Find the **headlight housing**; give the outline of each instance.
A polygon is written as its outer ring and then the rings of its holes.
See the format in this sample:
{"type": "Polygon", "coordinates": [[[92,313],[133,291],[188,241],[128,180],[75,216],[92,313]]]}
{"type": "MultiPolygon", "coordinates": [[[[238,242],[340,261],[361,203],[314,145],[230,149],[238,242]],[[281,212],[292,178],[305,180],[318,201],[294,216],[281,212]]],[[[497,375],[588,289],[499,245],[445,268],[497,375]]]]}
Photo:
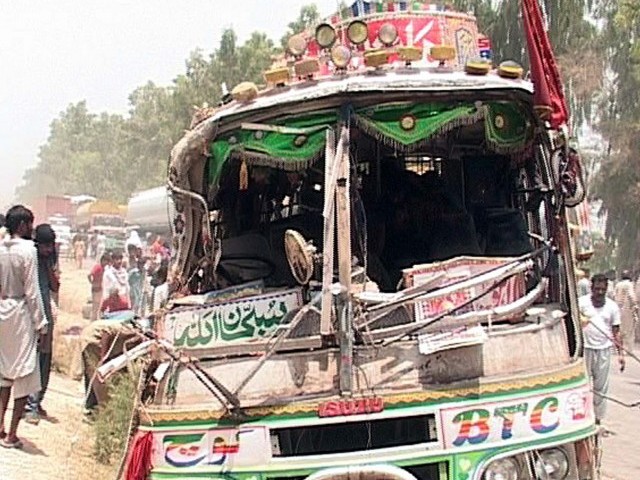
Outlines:
{"type": "Polygon", "coordinates": [[[563,480],[568,476],[570,469],[569,459],[565,451],[559,448],[553,448],[537,452],[536,458],[534,466],[536,478],[542,480],[563,480]]]}
{"type": "Polygon", "coordinates": [[[351,51],[348,47],[338,44],[332,48],[331,53],[331,59],[337,68],[342,69],[346,69],[348,66],[351,59],[351,51]]]}
{"type": "Polygon", "coordinates": [[[498,459],[493,461],[484,469],[483,480],[519,480],[521,468],[517,460],[511,457],[498,459]]]}
{"type": "Polygon", "coordinates": [[[329,49],[333,46],[337,39],[337,35],[335,29],[330,24],[324,23],[319,25],[316,29],[315,34],[316,41],[321,48],[329,49]]]}

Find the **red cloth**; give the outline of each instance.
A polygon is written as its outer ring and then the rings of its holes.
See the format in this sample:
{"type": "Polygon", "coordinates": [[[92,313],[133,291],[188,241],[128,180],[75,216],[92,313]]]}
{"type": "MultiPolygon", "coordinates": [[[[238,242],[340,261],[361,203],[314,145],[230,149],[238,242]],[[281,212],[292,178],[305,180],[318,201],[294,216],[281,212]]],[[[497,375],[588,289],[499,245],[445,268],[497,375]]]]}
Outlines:
{"type": "Polygon", "coordinates": [[[111,295],[103,300],[100,310],[102,312],[108,312],[110,313],[127,310],[130,308],[128,301],[119,295],[111,295]]]}
{"type": "Polygon", "coordinates": [[[90,274],[92,278],[92,291],[102,291],[102,284],[104,272],[104,268],[99,262],[91,269],[90,274]]]}
{"type": "Polygon", "coordinates": [[[151,460],[153,444],[153,436],[151,432],[142,433],[138,432],[134,440],[127,464],[125,475],[125,480],[146,480],[152,468],[152,464],[151,460]]]}
{"type": "Polygon", "coordinates": [[[567,124],[569,115],[562,84],[547,32],[544,26],[541,9],[537,0],[521,0],[522,16],[530,61],[531,77],[535,88],[534,97],[535,106],[551,107],[550,123],[553,128],[557,128],[564,124],[567,124]]]}

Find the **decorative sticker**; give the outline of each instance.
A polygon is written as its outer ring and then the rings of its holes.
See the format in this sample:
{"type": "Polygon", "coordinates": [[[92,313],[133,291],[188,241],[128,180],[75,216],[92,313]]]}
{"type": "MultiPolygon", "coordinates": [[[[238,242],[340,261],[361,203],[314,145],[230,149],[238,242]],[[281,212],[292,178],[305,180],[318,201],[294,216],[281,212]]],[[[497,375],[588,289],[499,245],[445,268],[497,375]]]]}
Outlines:
{"type": "Polygon", "coordinates": [[[548,435],[566,434],[591,426],[594,421],[592,394],[587,386],[546,395],[518,398],[508,401],[447,409],[440,411],[444,433],[444,443],[446,448],[454,448],[499,446],[513,442],[532,441],[548,435]]]}

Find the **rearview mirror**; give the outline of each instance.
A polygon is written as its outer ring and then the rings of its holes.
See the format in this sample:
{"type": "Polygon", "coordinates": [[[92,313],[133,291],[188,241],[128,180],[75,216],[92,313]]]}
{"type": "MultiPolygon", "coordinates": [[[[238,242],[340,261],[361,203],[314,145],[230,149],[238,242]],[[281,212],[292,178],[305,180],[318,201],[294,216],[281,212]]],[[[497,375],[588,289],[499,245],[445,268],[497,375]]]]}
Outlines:
{"type": "Polygon", "coordinates": [[[552,168],[555,182],[557,186],[560,190],[566,206],[570,207],[574,207],[583,201],[586,195],[586,189],[580,155],[575,149],[571,148],[560,147],[553,152],[551,159],[552,168]]]}

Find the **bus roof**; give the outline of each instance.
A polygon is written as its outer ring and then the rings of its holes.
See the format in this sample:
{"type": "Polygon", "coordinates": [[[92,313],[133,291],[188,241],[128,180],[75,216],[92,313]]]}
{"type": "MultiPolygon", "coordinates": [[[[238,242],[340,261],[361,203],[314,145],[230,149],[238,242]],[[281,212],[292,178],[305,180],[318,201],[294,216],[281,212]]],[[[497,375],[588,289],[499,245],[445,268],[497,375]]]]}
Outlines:
{"type": "Polygon", "coordinates": [[[254,100],[243,102],[235,100],[219,108],[205,122],[210,123],[220,122],[234,117],[288,105],[307,105],[312,102],[336,96],[349,95],[364,95],[368,93],[400,94],[405,93],[428,93],[441,94],[447,92],[456,93],[489,91],[506,93],[515,91],[528,96],[533,95],[533,86],[528,80],[503,78],[492,72],[484,76],[473,75],[460,71],[440,71],[436,68],[412,69],[405,68],[400,70],[390,70],[382,72],[337,75],[281,87],[276,87],[262,91],[254,100]]]}

